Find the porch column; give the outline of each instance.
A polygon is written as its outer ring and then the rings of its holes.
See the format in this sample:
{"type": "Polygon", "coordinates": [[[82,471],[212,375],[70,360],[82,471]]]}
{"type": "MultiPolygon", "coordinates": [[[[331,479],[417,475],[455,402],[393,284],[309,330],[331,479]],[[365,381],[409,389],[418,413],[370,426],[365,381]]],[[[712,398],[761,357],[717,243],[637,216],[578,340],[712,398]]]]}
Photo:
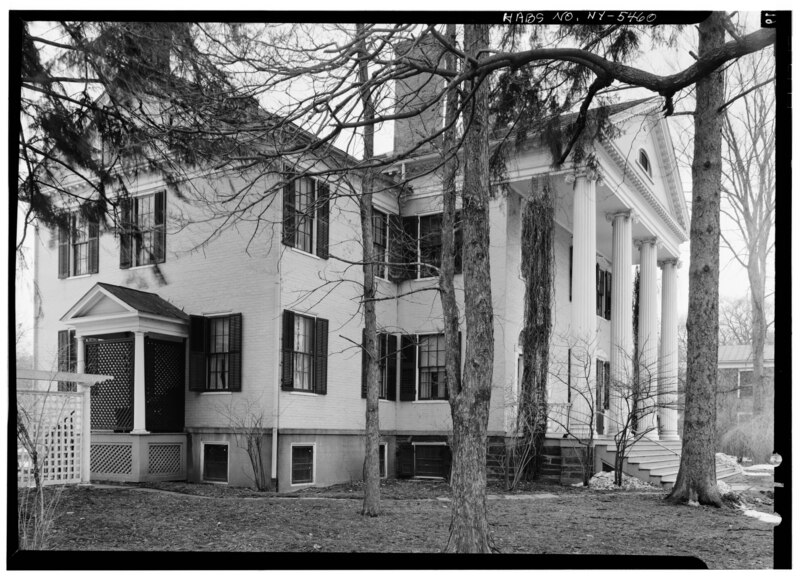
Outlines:
{"type": "Polygon", "coordinates": [[[571,309],[572,387],[583,391],[573,395],[574,401],[569,421],[579,433],[585,433],[592,426],[590,406],[586,397],[594,398],[594,384],[595,374],[594,357],[596,330],[596,179],[581,175],[574,180],[573,209],[573,229],[572,300],[571,309]]]}
{"type": "Polygon", "coordinates": [[[147,434],[146,426],[145,409],[146,404],[145,395],[145,331],[134,331],[135,342],[134,343],[134,387],[133,426],[132,434],[147,434]]]}
{"type": "MultiPolygon", "coordinates": [[[[90,403],[91,385],[80,385],[82,396],[81,437],[81,484],[89,484],[91,466],[90,462],[91,450],[91,407],[90,403]]],[[[75,342],[76,346],[76,372],[79,374],[85,374],[85,336],[76,336],[75,342]]]]}
{"type": "Polygon", "coordinates": [[[675,440],[679,439],[677,428],[677,384],[678,370],[677,301],[677,273],[678,263],[677,259],[669,259],[659,262],[662,269],[662,296],[661,337],[659,363],[659,430],[660,438],[666,440],[675,440]]]}
{"type": "Polygon", "coordinates": [[[632,304],[632,216],[630,210],[607,215],[613,226],[612,245],[612,267],[611,322],[610,328],[611,336],[610,365],[611,370],[610,413],[607,423],[610,435],[620,431],[620,426],[625,424],[630,410],[628,404],[631,400],[630,386],[633,378],[632,364],[633,348],[632,304]]]}
{"type": "Polygon", "coordinates": [[[657,267],[657,238],[651,238],[636,241],[640,251],[639,319],[638,324],[639,372],[639,400],[641,407],[641,416],[638,420],[638,429],[646,438],[658,439],[656,420],[658,344],[657,267]]]}

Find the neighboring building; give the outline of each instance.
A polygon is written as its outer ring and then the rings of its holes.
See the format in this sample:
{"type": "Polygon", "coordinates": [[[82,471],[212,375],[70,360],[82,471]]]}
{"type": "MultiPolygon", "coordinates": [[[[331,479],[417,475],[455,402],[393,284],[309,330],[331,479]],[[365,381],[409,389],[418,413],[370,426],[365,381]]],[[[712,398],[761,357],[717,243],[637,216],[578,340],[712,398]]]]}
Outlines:
{"type": "MultiPolygon", "coordinates": [[[[718,429],[724,430],[731,426],[744,423],[750,420],[753,415],[753,353],[751,345],[725,345],[719,347],[718,358],[718,384],[717,388],[718,402],[718,429]]],[[[764,344],[764,376],[768,390],[774,390],[774,344],[764,344]]]]}
{"type": "MultiPolygon", "coordinates": [[[[232,423],[254,415],[270,438],[263,455],[281,491],[362,478],[365,408],[361,371],[360,267],[346,264],[360,259],[358,206],[352,196],[335,194],[340,182],[302,178],[284,189],[283,202],[271,202],[262,218],[272,227],[243,221],[200,249],[196,245],[210,233],[199,208],[172,194],[155,175],[142,174],[130,188],[136,192],[123,211],[124,226],[114,234],[74,217],[69,231],[36,233],[35,277],[38,288],[34,347],[37,369],[51,369],[60,349],[60,367],[114,375],[115,381],[97,386],[92,395],[92,478],[113,480],[178,479],[251,485],[248,455],[237,445],[232,423]]],[[[633,265],[641,266],[640,348],[664,399],[674,396],[677,385],[677,260],[688,229],[688,217],[669,131],[656,98],[614,106],[610,111],[615,137],[603,137],[595,144],[597,170],[567,167],[553,171],[549,151],[535,140],[508,164],[508,190],[491,199],[491,259],[495,330],[495,359],[488,434],[502,440],[513,427],[515,391],[518,385],[524,287],[520,272],[520,216],[534,176],[549,174],[556,193],[553,367],[548,398],[554,418],[547,438],[559,446],[567,429],[582,431],[593,425],[606,441],[624,416],[622,403],[608,387],[609,377],[624,379],[631,373],[633,265]],[[580,360],[587,383],[601,382],[597,414],[589,421],[589,401],[576,394],[580,360]],[[662,268],[660,300],[657,269],[662,268]]],[[[377,313],[382,353],[380,415],[382,476],[445,477],[448,470],[451,425],[445,378],[441,310],[435,289],[438,280],[424,267],[403,263],[438,263],[441,183],[424,169],[433,156],[425,151],[395,169],[412,178],[411,186],[375,194],[375,247],[386,263],[379,276],[377,313]]],[[[677,440],[677,411],[666,405],[644,423],[653,439],[677,440]]],[[[414,126],[398,122],[395,143],[401,147],[414,126]]],[[[229,183],[208,180],[207,189],[228,189],[229,183]]],[[[463,297],[463,280],[459,272],[455,289],[463,297]]]]}

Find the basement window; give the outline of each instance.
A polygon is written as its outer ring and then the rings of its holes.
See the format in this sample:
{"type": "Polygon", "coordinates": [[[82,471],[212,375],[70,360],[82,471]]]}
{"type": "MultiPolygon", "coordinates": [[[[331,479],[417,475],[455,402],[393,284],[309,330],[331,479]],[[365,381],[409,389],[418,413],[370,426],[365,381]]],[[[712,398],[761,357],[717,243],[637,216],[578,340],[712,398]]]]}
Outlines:
{"type": "Polygon", "coordinates": [[[203,457],[202,470],[203,473],[202,480],[206,482],[228,483],[228,443],[204,443],[202,453],[203,457]]]}

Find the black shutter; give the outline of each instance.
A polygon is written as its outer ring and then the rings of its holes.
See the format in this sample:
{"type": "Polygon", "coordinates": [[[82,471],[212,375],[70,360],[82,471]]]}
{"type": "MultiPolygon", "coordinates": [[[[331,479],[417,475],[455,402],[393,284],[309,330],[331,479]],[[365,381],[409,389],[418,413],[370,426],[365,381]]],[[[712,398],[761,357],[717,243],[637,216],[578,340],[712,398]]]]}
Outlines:
{"type": "Polygon", "coordinates": [[[128,197],[120,198],[120,207],[121,213],[119,226],[120,234],[120,268],[125,269],[130,268],[132,263],[132,205],[132,200],[128,197]]]}
{"type": "Polygon", "coordinates": [[[416,340],[415,336],[407,335],[401,335],[400,362],[401,362],[400,375],[400,401],[412,401],[416,400],[416,373],[417,369],[416,362],[416,340]]]}
{"type": "Polygon", "coordinates": [[[190,353],[189,376],[189,390],[201,391],[206,389],[206,379],[207,375],[206,362],[208,319],[203,316],[190,315],[189,344],[190,353]]]}
{"type": "Polygon", "coordinates": [[[567,402],[571,404],[571,374],[572,362],[571,349],[572,348],[568,349],[567,368],[567,381],[568,391],[567,402]]]}
{"type": "Polygon", "coordinates": [[[361,397],[366,399],[367,387],[367,362],[366,339],[366,329],[362,329],[361,367],[361,397]]]}
{"type": "Polygon", "coordinates": [[[596,263],[596,315],[603,317],[603,312],[602,308],[603,304],[604,272],[601,270],[599,265],[600,264],[596,263]]]}
{"type": "MultiPolygon", "coordinates": [[[[380,356],[378,361],[380,366],[381,364],[384,368],[384,374],[387,369],[387,356],[388,352],[387,350],[389,334],[379,333],[379,346],[380,356]]],[[[379,387],[381,391],[383,382],[381,380],[379,387]]],[[[381,398],[386,398],[386,396],[378,396],[381,398]]]]}
{"type": "Polygon", "coordinates": [[[314,391],[318,394],[327,394],[327,371],[328,349],[328,320],[317,317],[315,325],[315,352],[314,391]]]}
{"type": "Polygon", "coordinates": [[[99,222],[95,221],[90,221],[88,224],[88,272],[93,274],[99,272],[99,222]]]}
{"type": "Polygon", "coordinates": [[[402,229],[400,249],[401,253],[400,261],[404,263],[401,267],[401,280],[417,279],[418,275],[418,265],[414,263],[419,262],[419,218],[416,216],[402,217],[402,229]]]}
{"type": "Polygon", "coordinates": [[[70,276],[70,226],[58,226],[58,278],[65,278],[70,276]]]}
{"type": "Polygon", "coordinates": [[[610,363],[605,361],[604,366],[604,393],[603,408],[607,411],[610,407],[610,363]]]}
{"type": "Polygon", "coordinates": [[[69,371],[70,353],[70,330],[62,330],[58,332],[58,371],[69,371]]]}
{"type": "Polygon", "coordinates": [[[394,334],[387,334],[388,347],[386,360],[387,380],[387,399],[392,401],[396,400],[397,374],[397,336],[394,334]]]}
{"type": "MultiPolygon", "coordinates": [[[[283,189],[283,221],[282,240],[283,244],[291,247],[295,246],[296,237],[295,224],[295,191],[297,180],[292,180],[285,185],[283,189]]],[[[296,178],[294,174],[287,174],[285,178],[290,179],[296,178]]]]}
{"type": "Polygon", "coordinates": [[[241,391],[241,373],[242,351],[242,314],[238,313],[230,316],[229,337],[229,376],[228,389],[232,391],[241,391]]]}
{"type": "Polygon", "coordinates": [[[329,259],[329,227],[330,205],[330,189],[327,183],[317,182],[317,256],[324,259],[329,259]]]}
{"type": "Polygon", "coordinates": [[[400,282],[404,279],[403,254],[403,230],[401,217],[393,214],[388,214],[388,227],[389,231],[388,236],[389,270],[388,279],[393,282],[400,282]]]}
{"type": "Polygon", "coordinates": [[[596,387],[596,399],[594,408],[596,416],[596,430],[598,434],[604,434],[604,421],[602,405],[603,393],[603,362],[600,360],[596,360],[596,373],[595,377],[596,387]]]}
{"type": "Polygon", "coordinates": [[[166,195],[164,191],[160,191],[154,194],[154,219],[155,223],[154,234],[153,258],[156,263],[162,263],[165,261],[166,249],[166,223],[165,212],[166,214],[165,203],[166,195]]]}
{"type": "Polygon", "coordinates": [[[282,340],[282,368],[281,387],[285,390],[291,390],[294,388],[293,377],[293,361],[294,357],[293,353],[294,339],[294,313],[289,310],[284,310],[283,315],[282,340]]]}
{"type": "Polygon", "coordinates": [[[454,274],[461,274],[463,270],[463,233],[461,216],[461,212],[459,210],[456,214],[455,231],[455,237],[454,242],[455,246],[454,267],[454,274]]]}
{"type": "Polygon", "coordinates": [[[611,317],[611,303],[612,275],[610,271],[606,271],[606,283],[605,300],[606,304],[605,309],[605,318],[610,321],[611,317]]]}
{"type": "Polygon", "coordinates": [[[572,302],[572,293],[573,287],[572,289],[573,279],[573,246],[571,245],[569,249],[569,301],[572,302]]]}
{"type": "Polygon", "coordinates": [[[408,443],[398,444],[396,453],[397,459],[397,476],[400,478],[409,478],[414,476],[414,448],[412,444],[408,443]]]}

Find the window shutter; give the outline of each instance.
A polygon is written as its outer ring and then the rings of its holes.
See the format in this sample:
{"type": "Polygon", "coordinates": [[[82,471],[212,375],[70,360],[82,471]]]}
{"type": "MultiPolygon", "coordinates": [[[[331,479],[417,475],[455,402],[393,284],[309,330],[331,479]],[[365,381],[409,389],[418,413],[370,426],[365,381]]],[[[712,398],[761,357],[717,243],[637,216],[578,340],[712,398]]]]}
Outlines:
{"type": "Polygon", "coordinates": [[[165,191],[159,191],[154,196],[154,218],[155,222],[153,256],[156,263],[161,263],[165,262],[166,248],[166,212],[165,205],[166,195],[165,191]]]}
{"type": "MultiPolygon", "coordinates": [[[[389,334],[383,333],[378,333],[379,357],[378,361],[380,367],[381,363],[384,367],[384,371],[388,369],[387,366],[387,356],[388,352],[387,350],[389,334]]],[[[382,380],[379,384],[379,391],[381,390],[383,383],[382,380]]],[[[379,370],[379,378],[383,378],[382,377],[379,370]]],[[[385,396],[378,396],[380,397],[385,399],[385,396]]]]}
{"type": "Polygon", "coordinates": [[[387,380],[387,399],[392,401],[396,400],[397,374],[397,336],[394,334],[387,334],[388,347],[386,360],[387,380]]]}
{"type": "Polygon", "coordinates": [[[606,271],[606,276],[605,299],[605,318],[609,321],[611,318],[611,299],[612,279],[612,275],[610,271],[606,271]]]}
{"type": "Polygon", "coordinates": [[[596,263],[596,315],[603,317],[603,298],[604,276],[604,271],[601,270],[598,263],[596,263]]]}
{"type": "Polygon", "coordinates": [[[568,389],[567,402],[571,404],[571,366],[572,362],[571,353],[571,349],[572,348],[568,349],[567,366],[567,383],[568,389]]]}
{"type": "Polygon", "coordinates": [[[285,390],[292,390],[294,387],[293,376],[294,358],[293,354],[294,338],[294,313],[289,310],[284,310],[283,315],[282,348],[282,370],[281,387],[285,390]]]}
{"type": "Polygon", "coordinates": [[[419,247],[419,216],[402,217],[402,225],[403,229],[401,249],[402,251],[401,261],[405,263],[402,269],[402,280],[416,279],[418,276],[418,265],[414,264],[420,260],[419,247]]]}
{"type": "Polygon", "coordinates": [[[190,319],[189,342],[190,355],[189,374],[189,390],[201,391],[206,389],[206,378],[207,374],[206,363],[207,339],[207,317],[191,315],[190,319]]]}
{"type": "Polygon", "coordinates": [[[229,339],[229,378],[228,389],[232,391],[241,391],[241,370],[242,348],[242,314],[238,313],[230,316],[229,339]]]}
{"type": "Polygon", "coordinates": [[[409,478],[414,476],[414,448],[412,444],[408,443],[398,444],[396,453],[397,457],[397,476],[400,478],[409,478]]]}
{"type": "Polygon", "coordinates": [[[132,255],[132,236],[131,232],[132,226],[132,200],[128,197],[120,198],[121,221],[119,225],[120,233],[120,269],[127,269],[131,267],[132,255]]]}
{"type": "Polygon", "coordinates": [[[90,221],[88,225],[88,271],[93,274],[99,272],[99,222],[95,221],[90,221]]]}
{"type": "Polygon", "coordinates": [[[572,302],[572,293],[573,287],[572,289],[573,279],[573,246],[571,245],[569,249],[569,301],[572,302]]]}
{"type": "Polygon", "coordinates": [[[317,211],[317,256],[324,259],[329,259],[329,231],[330,201],[330,186],[326,183],[317,182],[317,200],[318,204],[317,211]]]}
{"type": "Polygon", "coordinates": [[[596,360],[596,376],[595,380],[596,384],[596,402],[594,407],[596,415],[596,429],[598,434],[604,434],[603,399],[603,362],[600,360],[596,360]]]}
{"type": "Polygon", "coordinates": [[[366,340],[366,330],[362,328],[361,368],[361,397],[366,399],[367,387],[367,363],[366,340]]]}
{"type": "Polygon", "coordinates": [[[328,320],[317,317],[315,325],[315,359],[314,382],[315,392],[318,394],[327,394],[327,372],[328,350],[328,320]]]}
{"type": "Polygon", "coordinates": [[[401,357],[400,382],[400,401],[412,401],[416,400],[416,373],[417,369],[416,362],[416,340],[415,336],[407,335],[401,335],[401,346],[400,353],[401,357]]]}
{"type": "Polygon", "coordinates": [[[69,330],[58,331],[58,371],[69,371],[70,349],[70,337],[69,330]]]}
{"type": "Polygon", "coordinates": [[[69,226],[58,226],[58,278],[67,278],[70,274],[70,257],[69,253],[70,249],[70,243],[69,226]]]}
{"type": "MultiPolygon", "coordinates": [[[[292,247],[295,245],[296,236],[295,225],[295,195],[296,179],[285,185],[283,189],[283,221],[282,240],[283,244],[292,247]]],[[[290,179],[295,178],[295,174],[287,174],[285,178],[290,179]]]]}
{"type": "Polygon", "coordinates": [[[605,361],[604,366],[604,393],[603,408],[607,411],[610,407],[610,363],[605,361]]]}
{"type": "Polygon", "coordinates": [[[401,282],[403,279],[403,268],[401,265],[403,261],[403,230],[401,217],[393,214],[388,214],[388,224],[389,232],[388,236],[389,270],[388,279],[393,282],[401,282]]]}

